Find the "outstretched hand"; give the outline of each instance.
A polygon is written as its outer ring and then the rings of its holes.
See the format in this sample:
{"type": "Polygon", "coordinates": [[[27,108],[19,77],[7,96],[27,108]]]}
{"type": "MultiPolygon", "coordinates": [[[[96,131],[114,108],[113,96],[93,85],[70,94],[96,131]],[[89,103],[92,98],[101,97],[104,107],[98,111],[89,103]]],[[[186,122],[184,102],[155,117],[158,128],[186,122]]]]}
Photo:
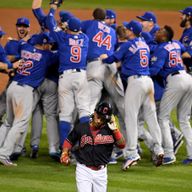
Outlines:
{"type": "Polygon", "coordinates": [[[111,117],[111,121],[107,123],[109,128],[113,131],[117,130],[118,128],[115,117],[113,114],[111,117]]]}

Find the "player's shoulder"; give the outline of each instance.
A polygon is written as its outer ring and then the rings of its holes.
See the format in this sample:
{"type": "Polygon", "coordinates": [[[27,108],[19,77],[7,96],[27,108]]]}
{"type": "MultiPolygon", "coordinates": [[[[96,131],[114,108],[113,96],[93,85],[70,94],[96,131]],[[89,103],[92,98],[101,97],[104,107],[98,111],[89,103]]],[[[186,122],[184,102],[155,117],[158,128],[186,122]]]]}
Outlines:
{"type": "Polygon", "coordinates": [[[4,53],[5,52],[4,49],[0,43],[0,53],[4,53]]]}

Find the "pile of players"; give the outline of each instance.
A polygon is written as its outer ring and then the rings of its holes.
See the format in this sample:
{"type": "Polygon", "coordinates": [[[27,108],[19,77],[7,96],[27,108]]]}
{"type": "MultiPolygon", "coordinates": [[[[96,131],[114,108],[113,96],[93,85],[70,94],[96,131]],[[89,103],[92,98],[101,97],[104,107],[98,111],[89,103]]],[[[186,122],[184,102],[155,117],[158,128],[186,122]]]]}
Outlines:
{"type": "MultiPolygon", "coordinates": [[[[9,73],[10,79],[8,86],[1,96],[0,111],[3,116],[6,110],[6,115],[0,129],[0,162],[7,166],[15,166],[14,160],[24,153],[24,145],[30,119],[32,119],[31,144],[31,158],[37,158],[38,154],[43,122],[43,115],[45,115],[49,147],[49,156],[59,161],[63,144],[71,129],[78,123],[85,123],[90,121],[90,116],[99,102],[104,100],[110,102],[115,108],[114,113],[118,116],[121,131],[126,138],[126,147],[122,152],[115,149],[109,162],[114,163],[118,157],[123,156],[125,160],[121,168],[125,170],[139,161],[141,152],[138,142],[143,140],[152,154],[153,163],[157,166],[171,164],[176,161],[176,154],[183,141],[183,135],[186,141],[187,157],[183,161],[184,165],[192,163],[192,131],[190,123],[192,96],[191,58],[192,54],[192,6],[181,10],[181,26],[184,30],[180,41],[174,40],[174,32],[172,28],[166,25],[162,27],[158,26],[156,17],[153,12],[146,12],[141,16],[137,16],[137,20],[126,21],[119,27],[116,23],[116,15],[114,11],[97,8],[93,11],[93,20],[82,21],[69,12],[65,11],[59,11],[60,21],[54,18],[59,4],[52,3],[48,14],[46,15],[41,8],[42,0],[33,0],[32,9],[35,17],[38,21],[41,29],[38,34],[30,35],[30,21],[24,17],[17,19],[16,26],[18,39],[9,39],[4,49],[1,45],[0,66],[2,72],[9,73]],[[171,119],[171,113],[176,107],[178,123],[181,129],[176,128],[171,119]]],[[[0,28],[0,38],[5,34],[0,28]]]]}

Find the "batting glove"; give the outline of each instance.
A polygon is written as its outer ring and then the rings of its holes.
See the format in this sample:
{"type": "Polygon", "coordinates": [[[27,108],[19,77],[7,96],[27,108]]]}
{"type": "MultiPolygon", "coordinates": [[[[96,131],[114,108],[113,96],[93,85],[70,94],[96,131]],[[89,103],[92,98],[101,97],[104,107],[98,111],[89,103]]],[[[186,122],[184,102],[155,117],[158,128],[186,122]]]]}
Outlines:
{"type": "Polygon", "coordinates": [[[64,153],[63,151],[60,158],[60,162],[65,165],[66,165],[66,166],[70,164],[70,158],[68,152],[64,151],[64,153]]]}
{"type": "Polygon", "coordinates": [[[57,6],[57,7],[61,7],[60,6],[63,2],[63,0],[50,0],[50,3],[48,4],[52,5],[53,4],[57,6]]]}
{"type": "Polygon", "coordinates": [[[113,114],[111,117],[111,121],[107,123],[109,128],[113,131],[117,130],[118,128],[115,117],[113,114]]]}

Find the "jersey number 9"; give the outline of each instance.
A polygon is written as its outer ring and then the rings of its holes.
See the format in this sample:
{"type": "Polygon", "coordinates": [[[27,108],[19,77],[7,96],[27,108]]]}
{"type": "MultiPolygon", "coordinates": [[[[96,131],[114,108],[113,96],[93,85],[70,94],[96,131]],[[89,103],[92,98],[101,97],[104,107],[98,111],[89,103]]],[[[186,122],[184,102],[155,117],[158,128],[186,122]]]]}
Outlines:
{"type": "Polygon", "coordinates": [[[74,63],[79,63],[81,60],[81,47],[77,46],[72,46],[71,48],[71,52],[70,50],[71,54],[70,61],[74,63]]]}

